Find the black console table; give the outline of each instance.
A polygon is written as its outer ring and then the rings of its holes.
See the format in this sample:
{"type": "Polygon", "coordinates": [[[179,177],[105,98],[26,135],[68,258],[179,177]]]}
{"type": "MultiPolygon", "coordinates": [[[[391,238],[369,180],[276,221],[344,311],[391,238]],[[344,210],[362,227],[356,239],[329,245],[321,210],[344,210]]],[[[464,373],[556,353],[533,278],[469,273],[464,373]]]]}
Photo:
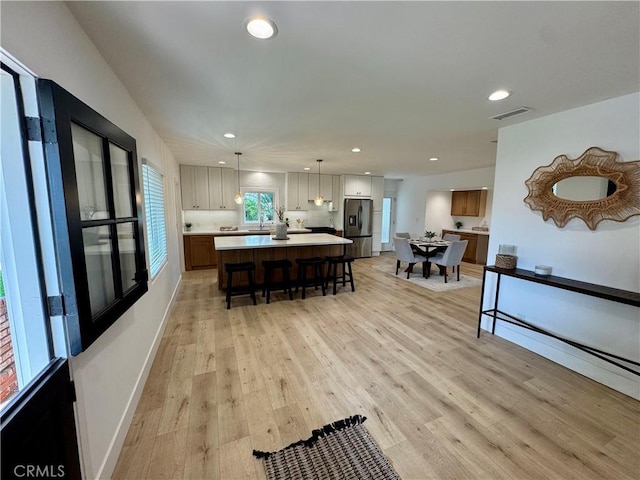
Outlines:
{"type": "Polygon", "coordinates": [[[625,364],[630,364],[640,368],[640,363],[620,356],[597,349],[557,335],[507,313],[499,309],[498,305],[500,289],[500,280],[503,275],[548,286],[638,307],[640,307],[640,293],[618,289],[556,276],[537,276],[533,271],[521,269],[505,269],[494,266],[485,266],[483,271],[481,304],[478,320],[477,337],[480,338],[482,316],[486,315],[493,318],[491,334],[495,334],[496,321],[500,320],[553,338],[599,358],[607,362],[615,365],[625,370],[640,376],[640,369],[631,367],[625,364]],[[486,277],[488,272],[497,274],[497,282],[493,308],[483,310],[486,277]]]}

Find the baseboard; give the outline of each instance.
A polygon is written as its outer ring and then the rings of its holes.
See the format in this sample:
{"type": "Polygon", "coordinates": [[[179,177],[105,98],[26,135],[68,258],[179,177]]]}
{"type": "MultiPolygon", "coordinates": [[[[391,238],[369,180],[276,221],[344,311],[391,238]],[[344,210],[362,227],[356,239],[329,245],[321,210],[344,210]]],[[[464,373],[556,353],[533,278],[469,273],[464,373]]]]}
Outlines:
{"type": "MultiPolygon", "coordinates": [[[[618,368],[600,361],[596,358],[573,349],[575,353],[565,349],[571,348],[549,337],[541,336],[529,331],[498,321],[496,327],[496,335],[531,351],[565,367],[635,399],[640,400],[640,381],[636,378],[631,378],[634,374],[626,374],[617,372],[618,368]]],[[[488,331],[483,331],[482,335],[490,334],[490,321],[486,323],[483,322],[483,328],[489,327],[488,331]]]]}
{"type": "Polygon", "coordinates": [[[173,305],[181,283],[182,275],[181,273],[176,284],[170,300],[165,310],[162,320],[154,338],[151,348],[148,353],[144,363],[144,366],[139,375],[132,393],[108,449],[104,460],[97,472],[96,477],[100,479],[104,478],[107,479],[111,478],[136,410],[138,403],[140,399],[150,371],[166,327],[170,311],[173,305]]]}

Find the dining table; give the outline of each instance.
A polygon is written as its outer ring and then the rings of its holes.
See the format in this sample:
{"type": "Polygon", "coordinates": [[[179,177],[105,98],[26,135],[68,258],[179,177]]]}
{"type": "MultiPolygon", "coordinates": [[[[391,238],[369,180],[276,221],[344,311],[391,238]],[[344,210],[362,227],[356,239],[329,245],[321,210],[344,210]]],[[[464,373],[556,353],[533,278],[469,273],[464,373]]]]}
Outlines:
{"type": "Polygon", "coordinates": [[[428,258],[446,250],[446,248],[450,245],[450,241],[438,240],[433,240],[421,239],[410,239],[409,242],[412,247],[416,247],[415,252],[420,254],[428,258]]]}
{"type": "MultiPolygon", "coordinates": [[[[430,264],[429,259],[441,252],[444,252],[451,242],[442,240],[435,240],[421,239],[410,239],[409,243],[415,253],[425,256],[427,259],[427,264],[424,269],[423,274],[425,278],[429,277],[430,264]]],[[[443,274],[442,267],[439,266],[440,274],[443,274]]]]}

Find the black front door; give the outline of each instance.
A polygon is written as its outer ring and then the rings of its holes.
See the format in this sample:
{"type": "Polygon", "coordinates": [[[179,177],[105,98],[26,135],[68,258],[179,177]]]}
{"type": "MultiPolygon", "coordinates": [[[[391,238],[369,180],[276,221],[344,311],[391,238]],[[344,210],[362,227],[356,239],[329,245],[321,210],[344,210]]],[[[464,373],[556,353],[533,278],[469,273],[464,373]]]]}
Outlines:
{"type": "Polygon", "coordinates": [[[2,59],[0,66],[1,107],[0,178],[0,251],[2,282],[1,296],[5,298],[9,314],[1,321],[10,323],[10,337],[2,336],[2,374],[12,375],[19,379],[11,389],[12,397],[2,397],[7,403],[3,405],[0,415],[1,479],[50,478],[81,479],[81,473],[73,405],[75,394],[70,377],[69,360],[55,356],[49,315],[60,315],[48,300],[41,243],[46,241],[47,234],[41,235],[39,217],[35,207],[36,190],[34,170],[36,163],[28,154],[38,148],[34,124],[26,119],[25,108],[33,109],[36,97],[35,79],[13,60],[6,57],[0,52],[2,59]],[[12,353],[6,359],[8,348],[12,353]]]}
{"type": "Polygon", "coordinates": [[[3,410],[1,420],[2,465],[1,470],[3,479],[20,478],[49,478],[80,479],[81,477],[73,408],[74,394],[69,374],[69,365],[66,359],[57,358],[37,377],[3,410]]]}

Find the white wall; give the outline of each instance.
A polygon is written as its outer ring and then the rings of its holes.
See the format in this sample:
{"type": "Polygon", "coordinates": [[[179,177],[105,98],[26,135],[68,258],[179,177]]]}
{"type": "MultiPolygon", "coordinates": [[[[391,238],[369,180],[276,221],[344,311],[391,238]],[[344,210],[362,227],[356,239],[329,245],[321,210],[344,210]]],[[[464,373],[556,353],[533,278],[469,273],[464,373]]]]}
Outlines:
{"type": "MultiPolygon", "coordinates": [[[[494,181],[494,167],[489,167],[460,172],[420,177],[404,178],[398,189],[396,231],[404,231],[409,232],[414,236],[421,234],[426,230],[439,232],[444,228],[453,228],[453,220],[450,214],[451,202],[451,196],[450,189],[479,189],[483,187],[492,188],[494,181]],[[431,200],[435,201],[432,205],[431,200]]],[[[481,225],[484,220],[490,225],[491,215],[491,201],[488,197],[487,206],[487,212],[485,217],[461,217],[466,229],[481,225]]]]}
{"type": "Polygon", "coordinates": [[[179,178],[177,166],[171,154],[132,99],[122,84],[79,26],[63,2],[2,2],[2,47],[41,77],[52,79],[117,125],[136,139],[139,158],[145,157],[162,169],[165,176],[165,186],[169,255],[168,264],[149,285],[149,291],[86,351],[71,359],[72,374],[76,384],[77,398],[76,411],[83,467],[85,478],[110,477],[145,381],[164,325],[165,314],[180,279],[177,232],[173,227],[179,221],[176,217],[174,179],[179,178]]]}
{"type": "MultiPolygon", "coordinates": [[[[527,193],[525,182],[536,168],[548,164],[561,153],[576,158],[592,145],[618,152],[621,162],[640,159],[640,94],[633,94],[552,115],[501,129],[499,135],[489,253],[489,263],[493,262],[499,243],[518,245],[518,267],[531,270],[539,263],[553,266],[553,275],[638,292],[640,288],[640,217],[634,217],[623,223],[605,221],[593,232],[581,221],[573,219],[565,228],[558,228],[551,220],[544,222],[539,212],[532,212],[523,201],[527,193]]],[[[501,285],[500,304],[501,308],[558,334],[631,359],[640,360],[640,326],[638,308],[506,278],[501,285]]],[[[583,374],[632,396],[640,399],[640,384],[638,377],[560,343],[516,327],[498,326],[498,334],[583,374]]],[[[494,286],[492,281],[489,285],[492,294],[494,286]]]]}

